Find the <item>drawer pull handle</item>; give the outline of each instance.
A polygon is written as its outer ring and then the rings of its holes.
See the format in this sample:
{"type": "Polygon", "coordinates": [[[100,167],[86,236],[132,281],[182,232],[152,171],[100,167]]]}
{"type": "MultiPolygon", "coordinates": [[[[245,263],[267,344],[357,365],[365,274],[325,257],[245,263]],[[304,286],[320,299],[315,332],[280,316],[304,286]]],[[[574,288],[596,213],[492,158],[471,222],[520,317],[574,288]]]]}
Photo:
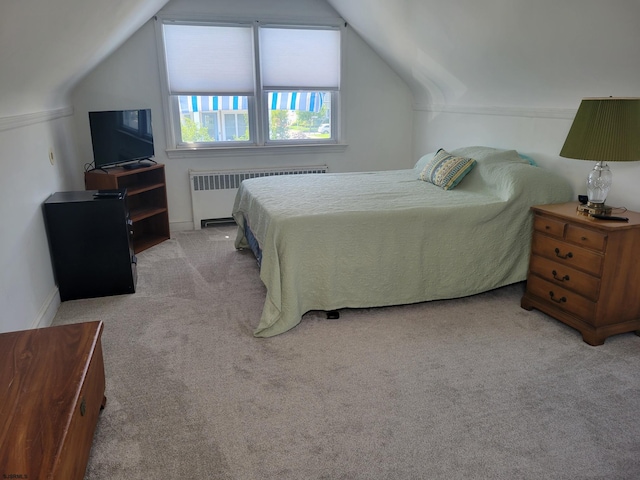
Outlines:
{"type": "Polygon", "coordinates": [[[86,412],[86,400],[84,396],[81,401],[80,408],[80,412],[81,416],[84,416],[86,412]]]}
{"type": "Polygon", "coordinates": [[[552,271],[553,278],[557,280],[562,282],[567,281],[571,280],[570,279],[569,275],[565,275],[562,277],[558,277],[557,271],[555,270],[552,271]]]}
{"type": "Polygon", "coordinates": [[[551,300],[557,303],[566,303],[567,299],[564,296],[558,299],[556,299],[553,291],[550,291],[549,294],[551,300]]]}
{"type": "Polygon", "coordinates": [[[564,255],[561,255],[560,252],[559,248],[555,248],[555,252],[556,256],[563,259],[572,258],[573,256],[574,255],[570,252],[564,255]]]}

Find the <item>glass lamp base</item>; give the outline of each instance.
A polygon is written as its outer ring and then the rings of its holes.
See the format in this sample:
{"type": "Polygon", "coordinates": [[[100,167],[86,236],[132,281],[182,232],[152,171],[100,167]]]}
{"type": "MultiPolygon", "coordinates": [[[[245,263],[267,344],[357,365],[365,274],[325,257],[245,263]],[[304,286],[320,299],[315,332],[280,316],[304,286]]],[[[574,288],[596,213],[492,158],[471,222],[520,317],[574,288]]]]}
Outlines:
{"type": "Polygon", "coordinates": [[[589,202],[598,205],[604,205],[604,203],[610,190],[612,183],[612,174],[608,165],[604,162],[601,161],[596,163],[593,169],[589,174],[587,180],[587,194],[589,202]]]}

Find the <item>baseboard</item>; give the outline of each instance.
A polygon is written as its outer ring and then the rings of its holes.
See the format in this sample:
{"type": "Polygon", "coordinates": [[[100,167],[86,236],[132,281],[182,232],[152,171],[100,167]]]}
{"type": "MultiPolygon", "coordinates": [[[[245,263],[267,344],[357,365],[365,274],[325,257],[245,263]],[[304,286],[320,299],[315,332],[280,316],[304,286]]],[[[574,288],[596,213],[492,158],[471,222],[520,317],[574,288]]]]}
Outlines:
{"type": "Polygon", "coordinates": [[[54,286],[54,287],[41,307],[32,325],[32,328],[40,328],[47,327],[51,325],[60,306],[61,303],[58,286],[54,286]]]}
{"type": "Polygon", "coordinates": [[[193,230],[194,230],[194,225],[193,221],[189,221],[187,222],[174,222],[170,223],[170,232],[188,231],[193,230]]]}
{"type": "MultiPolygon", "coordinates": [[[[193,221],[188,222],[180,222],[170,223],[170,232],[190,231],[195,230],[195,225],[193,221]]],[[[211,221],[211,224],[215,224],[218,223],[227,225],[235,223],[235,220],[229,217],[229,218],[222,219],[219,221],[214,221],[216,220],[211,221]]]]}

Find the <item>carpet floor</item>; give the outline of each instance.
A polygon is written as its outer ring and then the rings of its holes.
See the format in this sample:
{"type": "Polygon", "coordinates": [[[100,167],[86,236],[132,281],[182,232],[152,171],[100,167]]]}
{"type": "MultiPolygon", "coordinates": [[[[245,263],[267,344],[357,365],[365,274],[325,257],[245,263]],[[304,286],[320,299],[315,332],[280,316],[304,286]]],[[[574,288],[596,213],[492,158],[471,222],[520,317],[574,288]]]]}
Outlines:
{"type": "Polygon", "coordinates": [[[251,336],[260,316],[265,293],[253,255],[234,250],[235,227],[218,226],[197,231],[175,233],[171,239],[138,255],[138,286],[136,294],[63,302],[53,324],[102,320],[108,402],[100,417],[86,475],[87,480],[172,478],[253,480],[288,479],[640,479],[640,337],[630,333],[611,337],[599,348],[586,345],[578,332],[539,312],[520,309],[521,283],[467,298],[385,308],[343,310],[338,320],[328,320],[323,312],[308,312],[295,329],[267,340],[251,336]]]}

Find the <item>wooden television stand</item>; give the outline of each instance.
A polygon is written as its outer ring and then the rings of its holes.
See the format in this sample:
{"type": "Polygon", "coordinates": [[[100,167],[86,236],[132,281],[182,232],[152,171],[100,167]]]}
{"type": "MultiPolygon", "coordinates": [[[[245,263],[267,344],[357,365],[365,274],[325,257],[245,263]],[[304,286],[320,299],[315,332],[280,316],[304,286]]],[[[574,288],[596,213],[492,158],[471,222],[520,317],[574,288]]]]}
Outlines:
{"type": "Polygon", "coordinates": [[[105,406],[105,377],[101,343],[102,322],[83,323],[0,334],[0,479],[80,480],[84,478],[95,429],[101,409],[105,406]]]}
{"type": "Polygon", "coordinates": [[[164,241],[170,238],[170,230],[164,165],[159,164],[137,169],[127,169],[123,167],[110,168],[106,170],[92,170],[85,173],[85,186],[87,190],[94,190],[127,189],[127,202],[132,224],[132,233],[134,253],[138,253],[164,241]]]}

